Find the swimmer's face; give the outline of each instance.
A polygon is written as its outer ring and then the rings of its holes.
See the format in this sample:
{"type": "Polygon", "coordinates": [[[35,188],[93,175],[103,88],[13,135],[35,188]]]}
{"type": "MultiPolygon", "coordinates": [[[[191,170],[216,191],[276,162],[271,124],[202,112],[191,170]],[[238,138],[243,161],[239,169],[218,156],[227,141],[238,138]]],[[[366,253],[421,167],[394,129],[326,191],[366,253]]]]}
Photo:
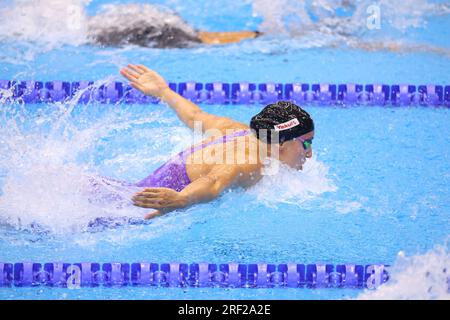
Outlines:
{"type": "Polygon", "coordinates": [[[314,138],[314,130],[295,139],[288,141],[284,142],[280,147],[279,151],[280,161],[297,170],[302,170],[303,166],[307,158],[312,158],[312,147],[309,142],[314,138]]]}

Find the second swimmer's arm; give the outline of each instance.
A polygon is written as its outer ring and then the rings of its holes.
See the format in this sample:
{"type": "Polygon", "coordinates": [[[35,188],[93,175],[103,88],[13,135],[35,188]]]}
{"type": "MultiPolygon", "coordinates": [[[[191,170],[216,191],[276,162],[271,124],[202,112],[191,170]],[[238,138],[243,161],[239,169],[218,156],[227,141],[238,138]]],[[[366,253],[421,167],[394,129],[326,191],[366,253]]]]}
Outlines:
{"type": "Polygon", "coordinates": [[[223,32],[217,32],[199,31],[198,36],[202,43],[209,44],[223,44],[234,43],[239,42],[246,39],[252,39],[257,37],[261,34],[259,32],[251,31],[245,31],[223,32]]]}

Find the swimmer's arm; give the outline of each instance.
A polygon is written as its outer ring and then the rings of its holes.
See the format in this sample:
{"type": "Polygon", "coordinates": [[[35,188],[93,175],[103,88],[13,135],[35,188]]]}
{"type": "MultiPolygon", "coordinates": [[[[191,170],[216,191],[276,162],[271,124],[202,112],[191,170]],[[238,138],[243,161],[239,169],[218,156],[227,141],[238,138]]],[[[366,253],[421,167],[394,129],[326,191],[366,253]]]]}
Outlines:
{"type": "Polygon", "coordinates": [[[209,44],[223,44],[234,43],[239,42],[246,39],[250,39],[258,37],[260,34],[259,32],[251,31],[245,31],[223,32],[217,32],[199,31],[198,36],[202,43],[209,44]]]}
{"type": "Polygon", "coordinates": [[[244,124],[236,121],[230,118],[217,116],[202,111],[197,105],[186,99],[170,89],[164,79],[157,73],[142,65],[135,65],[129,64],[127,68],[122,68],[120,72],[122,76],[130,80],[130,85],[134,88],[142,92],[147,95],[155,96],[160,98],[170,106],[177,114],[181,121],[185,123],[189,128],[194,129],[194,122],[201,122],[203,131],[214,129],[222,130],[227,128],[248,127],[244,124]]]}
{"type": "Polygon", "coordinates": [[[207,175],[196,180],[184,188],[179,194],[184,198],[185,206],[189,206],[197,203],[208,202],[218,197],[225,189],[233,184],[237,178],[239,174],[237,166],[229,165],[216,165],[207,175]]]}
{"type": "Polygon", "coordinates": [[[164,101],[176,112],[178,117],[190,128],[193,129],[196,122],[201,124],[202,132],[213,129],[220,130],[231,128],[249,128],[244,124],[236,121],[230,118],[213,115],[203,111],[195,104],[168,88],[160,98],[164,101]]]}
{"type": "Polygon", "coordinates": [[[184,208],[197,203],[208,202],[218,197],[224,189],[233,184],[239,173],[235,166],[225,165],[218,165],[213,168],[209,174],[196,180],[188,185],[180,192],[166,188],[147,188],[136,194],[133,198],[134,205],[145,208],[150,208],[157,209],[145,215],[145,219],[150,219],[164,214],[179,208],[184,208]]]}

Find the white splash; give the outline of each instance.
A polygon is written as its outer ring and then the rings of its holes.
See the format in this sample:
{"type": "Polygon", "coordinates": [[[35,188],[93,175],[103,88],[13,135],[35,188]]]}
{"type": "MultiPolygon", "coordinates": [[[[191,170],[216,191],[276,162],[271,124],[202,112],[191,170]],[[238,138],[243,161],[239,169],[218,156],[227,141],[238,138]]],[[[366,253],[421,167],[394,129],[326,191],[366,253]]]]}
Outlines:
{"type": "Polygon", "coordinates": [[[294,1],[288,0],[252,0],[254,14],[263,18],[259,31],[275,34],[282,33],[292,35],[322,34],[327,35],[357,35],[369,31],[366,27],[368,15],[367,10],[369,6],[377,5],[380,9],[381,18],[383,23],[402,31],[412,28],[422,27],[426,25],[426,17],[434,15],[445,15],[450,13],[450,5],[433,3],[426,0],[414,0],[398,1],[382,0],[375,2],[371,0],[298,0],[294,1]]]}
{"type": "Polygon", "coordinates": [[[44,43],[51,47],[68,43],[76,45],[82,44],[86,42],[86,36],[88,17],[84,9],[92,0],[15,0],[9,5],[2,5],[0,8],[0,41],[7,39],[17,39],[30,42],[44,43]]]}
{"type": "MultiPolygon", "coordinates": [[[[47,50],[67,44],[80,45],[87,43],[92,36],[104,30],[122,30],[145,24],[150,24],[156,26],[166,24],[174,25],[192,34],[195,30],[181,18],[186,10],[197,10],[199,16],[208,16],[208,4],[197,6],[193,9],[187,6],[179,6],[180,0],[171,1],[164,6],[149,4],[109,4],[102,6],[100,11],[91,17],[87,14],[86,7],[92,0],[14,0],[0,7],[0,40],[19,40],[42,46],[47,50]],[[174,12],[172,8],[182,8],[183,12],[174,12]]],[[[356,40],[364,40],[369,34],[366,24],[368,15],[367,8],[374,4],[373,0],[247,0],[253,5],[253,17],[263,18],[258,30],[272,37],[283,35],[300,38],[305,47],[329,46],[347,44],[354,45],[356,40]]],[[[411,0],[399,1],[381,0],[376,2],[380,8],[382,27],[388,26],[404,32],[411,28],[425,27],[427,16],[446,15],[450,13],[449,3],[434,3],[428,0],[411,0]]]]}
{"type": "MultiPolygon", "coordinates": [[[[109,136],[118,130],[123,130],[143,121],[155,121],[155,114],[135,120],[129,119],[121,119],[112,113],[93,122],[74,123],[72,116],[76,104],[74,100],[64,103],[47,104],[41,111],[30,112],[27,106],[14,103],[3,103],[0,112],[0,170],[2,178],[2,187],[0,191],[0,223],[5,223],[19,229],[32,229],[37,226],[41,229],[57,233],[85,230],[91,221],[99,217],[117,218],[128,217],[140,218],[145,213],[132,205],[130,198],[137,188],[113,179],[104,178],[96,172],[96,167],[88,162],[79,160],[80,156],[93,150],[101,139],[109,136]]],[[[84,108],[93,108],[88,105],[84,108]]]]}
{"type": "Polygon", "coordinates": [[[181,17],[168,8],[161,6],[149,4],[108,4],[102,6],[100,12],[93,16],[89,16],[86,11],[86,7],[92,0],[15,0],[10,5],[0,7],[0,40],[16,39],[41,45],[45,44],[49,48],[58,47],[64,44],[81,45],[89,42],[92,36],[106,30],[115,30],[119,32],[123,30],[139,28],[149,25],[157,27],[167,24],[176,26],[194,35],[195,32],[181,17]]]}
{"type": "Polygon", "coordinates": [[[285,203],[297,205],[301,205],[306,201],[313,199],[326,192],[335,192],[337,188],[329,176],[328,172],[329,168],[314,157],[307,160],[303,166],[303,170],[299,171],[288,167],[284,164],[278,163],[279,169],[277,174],[269,175],[265,175],[255,186],[248,190],[248,193],[256,197],[257,201],[269,207],[273,207],[280,203],[285,203]]]}
{"type": "Polygon", "coordinates": [[[362,203],[361,203],[357,201],[337,201],[335,205],[336,205],[336,210],[337,212],[342,214],[346,214],[360,210],[362,207],[362,203]]]}
{"type": "Polygon", "coordinates": [[[195,30],[184,21],[179,15],[165,7],[147,4],[110,4],[103,6],[101,12],[89,18],[88,29],[88,38],[94,37],[98,34],[111,33],[112,30],[118,34],[127,30],[136,30],[133,32],[139,32],[139,30],[144,30],[146,26],[152,26],[157,30],[165,25],[176,26],[195,37],[195,30]]]}
{"type": "Polygon", "coordinates": [[[407,257],[403,251],[399,253],[396,261],[390,269],[390,280],[374,291],[366,290],[358,296],[358,299],[365,300],[369,299],[396,300],[431,300],[450,300],[450,263],[449,242],[447,241],[445,245],[438,245],[432,250],[424,254],[407,257]]]}

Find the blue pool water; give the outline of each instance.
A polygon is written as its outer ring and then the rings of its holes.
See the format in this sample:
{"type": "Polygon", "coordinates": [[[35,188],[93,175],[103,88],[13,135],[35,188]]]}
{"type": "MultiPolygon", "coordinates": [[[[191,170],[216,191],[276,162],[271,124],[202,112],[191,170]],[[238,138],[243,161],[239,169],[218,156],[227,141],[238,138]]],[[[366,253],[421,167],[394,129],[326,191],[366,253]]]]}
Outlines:
{"type": "MultiPolygon", "coordinates": [[[[42,287],[30,288],[0,288],[0,299],[319,299],[362,298],[449,298],[445,276],[439,271],[450,265],[448,242],[450,232],[450,109],[443,107],[383,107],[375,106],[327,107],[312,104],[305,107],[315,121],[314,155],[302,173],[283,168],[277,176],[265,177],[254,189],[228,191],[215,201],[174,212],[145,224],[89,228],[89,222],[99,217],[141,217],[148,211],[117,202],[92,201],[85,189],[90,178],[104,176],[130,181],[139,180],[163,163],[170,155],[190,145],[194,137],[166,105],[77,105],[70,101],[64,104],[36,104],[2,103],[0,116],[0,261],[135,262],[139,261],[170,262],[270,262],[388,264],[394,267],[390,283],[375,291],[322,289],[114,288],[86,288],[75,290],[42,287]]],[[[285,6],[286,1],[270,1],[273,11],[268,11],[269,2],[256,0],[233,4],[223,1],[199,4],[195,1],[156,1],[173,8],[194,27],[214,31],[265,28],[266,36],[239,44],[181,49],[119,48],[99,48],[83,43],[83,29],[64,29],[64,15],[54,15],[50,6],[40,9],[29,7],[22,1],[8,1],[0,7],[0,15],[15,16],[16,23],[0,19],[0,29],[10,28],[16,31],[16,36],[0,32],[0,78],[23,80],[118,80],[118,68],[129,63],[141,63],[159,72],[170,81],[217,81],[367,83],[450,84],[450,20],[445,2],[414,0],[399,6],[395,15],[387,2],[381,1],[382,25],[380,30],[361,31],[358,19],[338,24],[352,30],[344,36],[327,28],[321,20],[311,22],[310,32],[299,33],[294,25],[270,32],[278,20],[276,8],[290,8],[292,16],[303,17],[295,5],[285,6]],[[383,49],[365,50],[352,47],[355,39],[361,43],[397,43],[396,52],[383,49]],[[14,29],[47,13],[49,17],[37,36],[28,29],[14,29]]],[[[246,123],[261,109],[261,105],[199,105],[205,111],[230,117],[246,123]]],[[[71,0],[71,5],[81,13],[77,19],[96,14],[107,1],[71,0]]],[[[360,2],[343,13],[336,7],[334,12],[343,16],[365,8],[370,3],[360,2]]],[[[330,17],[330,13],[310,8],[310,17],[330,17]]],[[[113,1],[117,4],[148,1],[113,1]]]]}

